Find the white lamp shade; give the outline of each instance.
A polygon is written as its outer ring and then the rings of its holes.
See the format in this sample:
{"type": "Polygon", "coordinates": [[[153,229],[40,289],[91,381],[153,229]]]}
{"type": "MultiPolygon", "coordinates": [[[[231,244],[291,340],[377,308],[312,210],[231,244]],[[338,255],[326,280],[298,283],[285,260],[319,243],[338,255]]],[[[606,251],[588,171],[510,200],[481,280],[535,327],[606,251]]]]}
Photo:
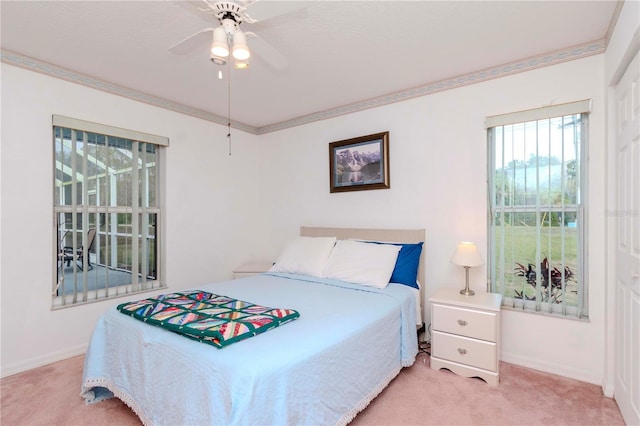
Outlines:
{"type": "Polygon", "coordinates": [[[466,267],[473,267],[482,265],[484,263],[482,258],[475,244],[471,242],[462,242],[458,244],[458,245],[451,259],[451,263],[461,266],[466,267]]]}
{"type": "Polygon", "coordinates": [[[233,37],[233,57],[238,60],[247,60],[250,56],[250,52],[246,40],[244,33],[240,31],[236,31],[233,37]]]}
{"type": "Polygon", "coordinates": [[[216,57],[222,58],[226,58],[229,54],[227,39],[227,35],[222,27],[216,27],[213,32],[213,40],[211,48],[211,54],[216,57]]]}

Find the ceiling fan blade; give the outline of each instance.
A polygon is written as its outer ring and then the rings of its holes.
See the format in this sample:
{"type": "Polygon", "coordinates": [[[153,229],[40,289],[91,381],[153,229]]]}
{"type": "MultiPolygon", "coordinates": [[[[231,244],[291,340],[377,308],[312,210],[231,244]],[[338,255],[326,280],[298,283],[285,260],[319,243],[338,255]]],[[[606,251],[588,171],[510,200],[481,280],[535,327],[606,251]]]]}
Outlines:
{"type": "Polygon", "coordinates": [[[212,28],[206,28],[190,36],[170,47],[169,51],[175,54],[182,55],[186,54],[192,51],[198,47],[203,45],[208,42],[209,44],[212,40],[212,35],[211,33],[215,30],[212,28]]]}
{"type": "Polygon", "coordinates": [[[251,32],[246,32],[245,35],[249,43],[251,51],[273,69],[280,71],[288,68],[288,61],[285,56],[281,54],[278,50],[259,36],[251,32]]]}

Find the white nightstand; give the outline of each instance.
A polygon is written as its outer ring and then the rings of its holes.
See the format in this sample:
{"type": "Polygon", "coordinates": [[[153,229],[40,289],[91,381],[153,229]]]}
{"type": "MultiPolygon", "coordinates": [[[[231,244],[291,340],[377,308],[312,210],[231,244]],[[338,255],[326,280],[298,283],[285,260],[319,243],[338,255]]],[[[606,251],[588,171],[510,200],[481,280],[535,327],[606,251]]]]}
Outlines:
{"type": "Polygon", "coordinates": [[[431,306],[431,323],[432,331],[431,354],[431,368],[436,369],[446,368],[457,374],[469,377],[479,377],[491,385],[497,385],[499,381],[500,327],[500,315],[501,295],[490,293],[477,293],[473,296],[464,296],[455,288],[441,288],[429,299],[431,306]]]}
{"type": "Polygon", "coordinates": [[[246,277],[266,272],[273,266],[271,263],[252,263],[248,264],[244,264],[237,267],[233,270],[233,275],[234,279],[246,277]]]}

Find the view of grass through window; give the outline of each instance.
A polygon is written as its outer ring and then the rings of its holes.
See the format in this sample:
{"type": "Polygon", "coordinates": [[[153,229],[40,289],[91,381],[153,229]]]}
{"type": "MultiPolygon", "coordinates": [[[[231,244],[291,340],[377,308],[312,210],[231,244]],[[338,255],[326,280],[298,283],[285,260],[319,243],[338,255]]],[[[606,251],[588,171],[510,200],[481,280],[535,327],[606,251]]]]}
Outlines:
{"type": "Polygon", "coordinates": [[[524,225],[503,227],[498,231],[497,240],[502,245],[497,245],[496,251],[504,253],[504,260],[498,263],[498,273],[503,282],[503,294],[509,294],[516,298],[525,298],[525,300],[535,300],[537,285],[541,286],[540,296],[544,302],[560,303],[564,300],[569,306],[575,306],[577,302],[577,283],[579,279],[577,257],[577,248],[578,242],[576,229],[559,225],[547,226],[543,231],[540,238],[541,252],[539,261],[536,261],[537,238],[536,233],[536,228],[524,225]],[[545,259],[548,267],[544,268],[545,259]]]}
{"type": "Polygon", "coordinates": [[[506,304],[550,312],[567,313],[567,309],[580,314],[584,293],[584,280],[581,244],[584,224],[582,213],[583,193],[583,168],[581,163],[586,114],[574,114],[497,126],[489,128],[491,211],[490,236],[490,276],[492,290],[501,294],[506,304]]]}

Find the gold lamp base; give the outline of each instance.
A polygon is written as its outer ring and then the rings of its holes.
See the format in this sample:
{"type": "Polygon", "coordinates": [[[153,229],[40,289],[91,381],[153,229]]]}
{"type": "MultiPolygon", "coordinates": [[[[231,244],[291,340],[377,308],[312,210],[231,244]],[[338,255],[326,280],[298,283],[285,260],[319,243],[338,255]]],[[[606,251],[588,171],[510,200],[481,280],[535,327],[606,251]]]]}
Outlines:
{"type": "Polygon", "coordinates": [[[467,296],[472,296],[476,293],[472,290],[470,290],[469,285],[469,271],[470,267],[469,266],[465,266],[466,278],[466,284],[465,289],[460,290],[460,294],[467,296]]]}

